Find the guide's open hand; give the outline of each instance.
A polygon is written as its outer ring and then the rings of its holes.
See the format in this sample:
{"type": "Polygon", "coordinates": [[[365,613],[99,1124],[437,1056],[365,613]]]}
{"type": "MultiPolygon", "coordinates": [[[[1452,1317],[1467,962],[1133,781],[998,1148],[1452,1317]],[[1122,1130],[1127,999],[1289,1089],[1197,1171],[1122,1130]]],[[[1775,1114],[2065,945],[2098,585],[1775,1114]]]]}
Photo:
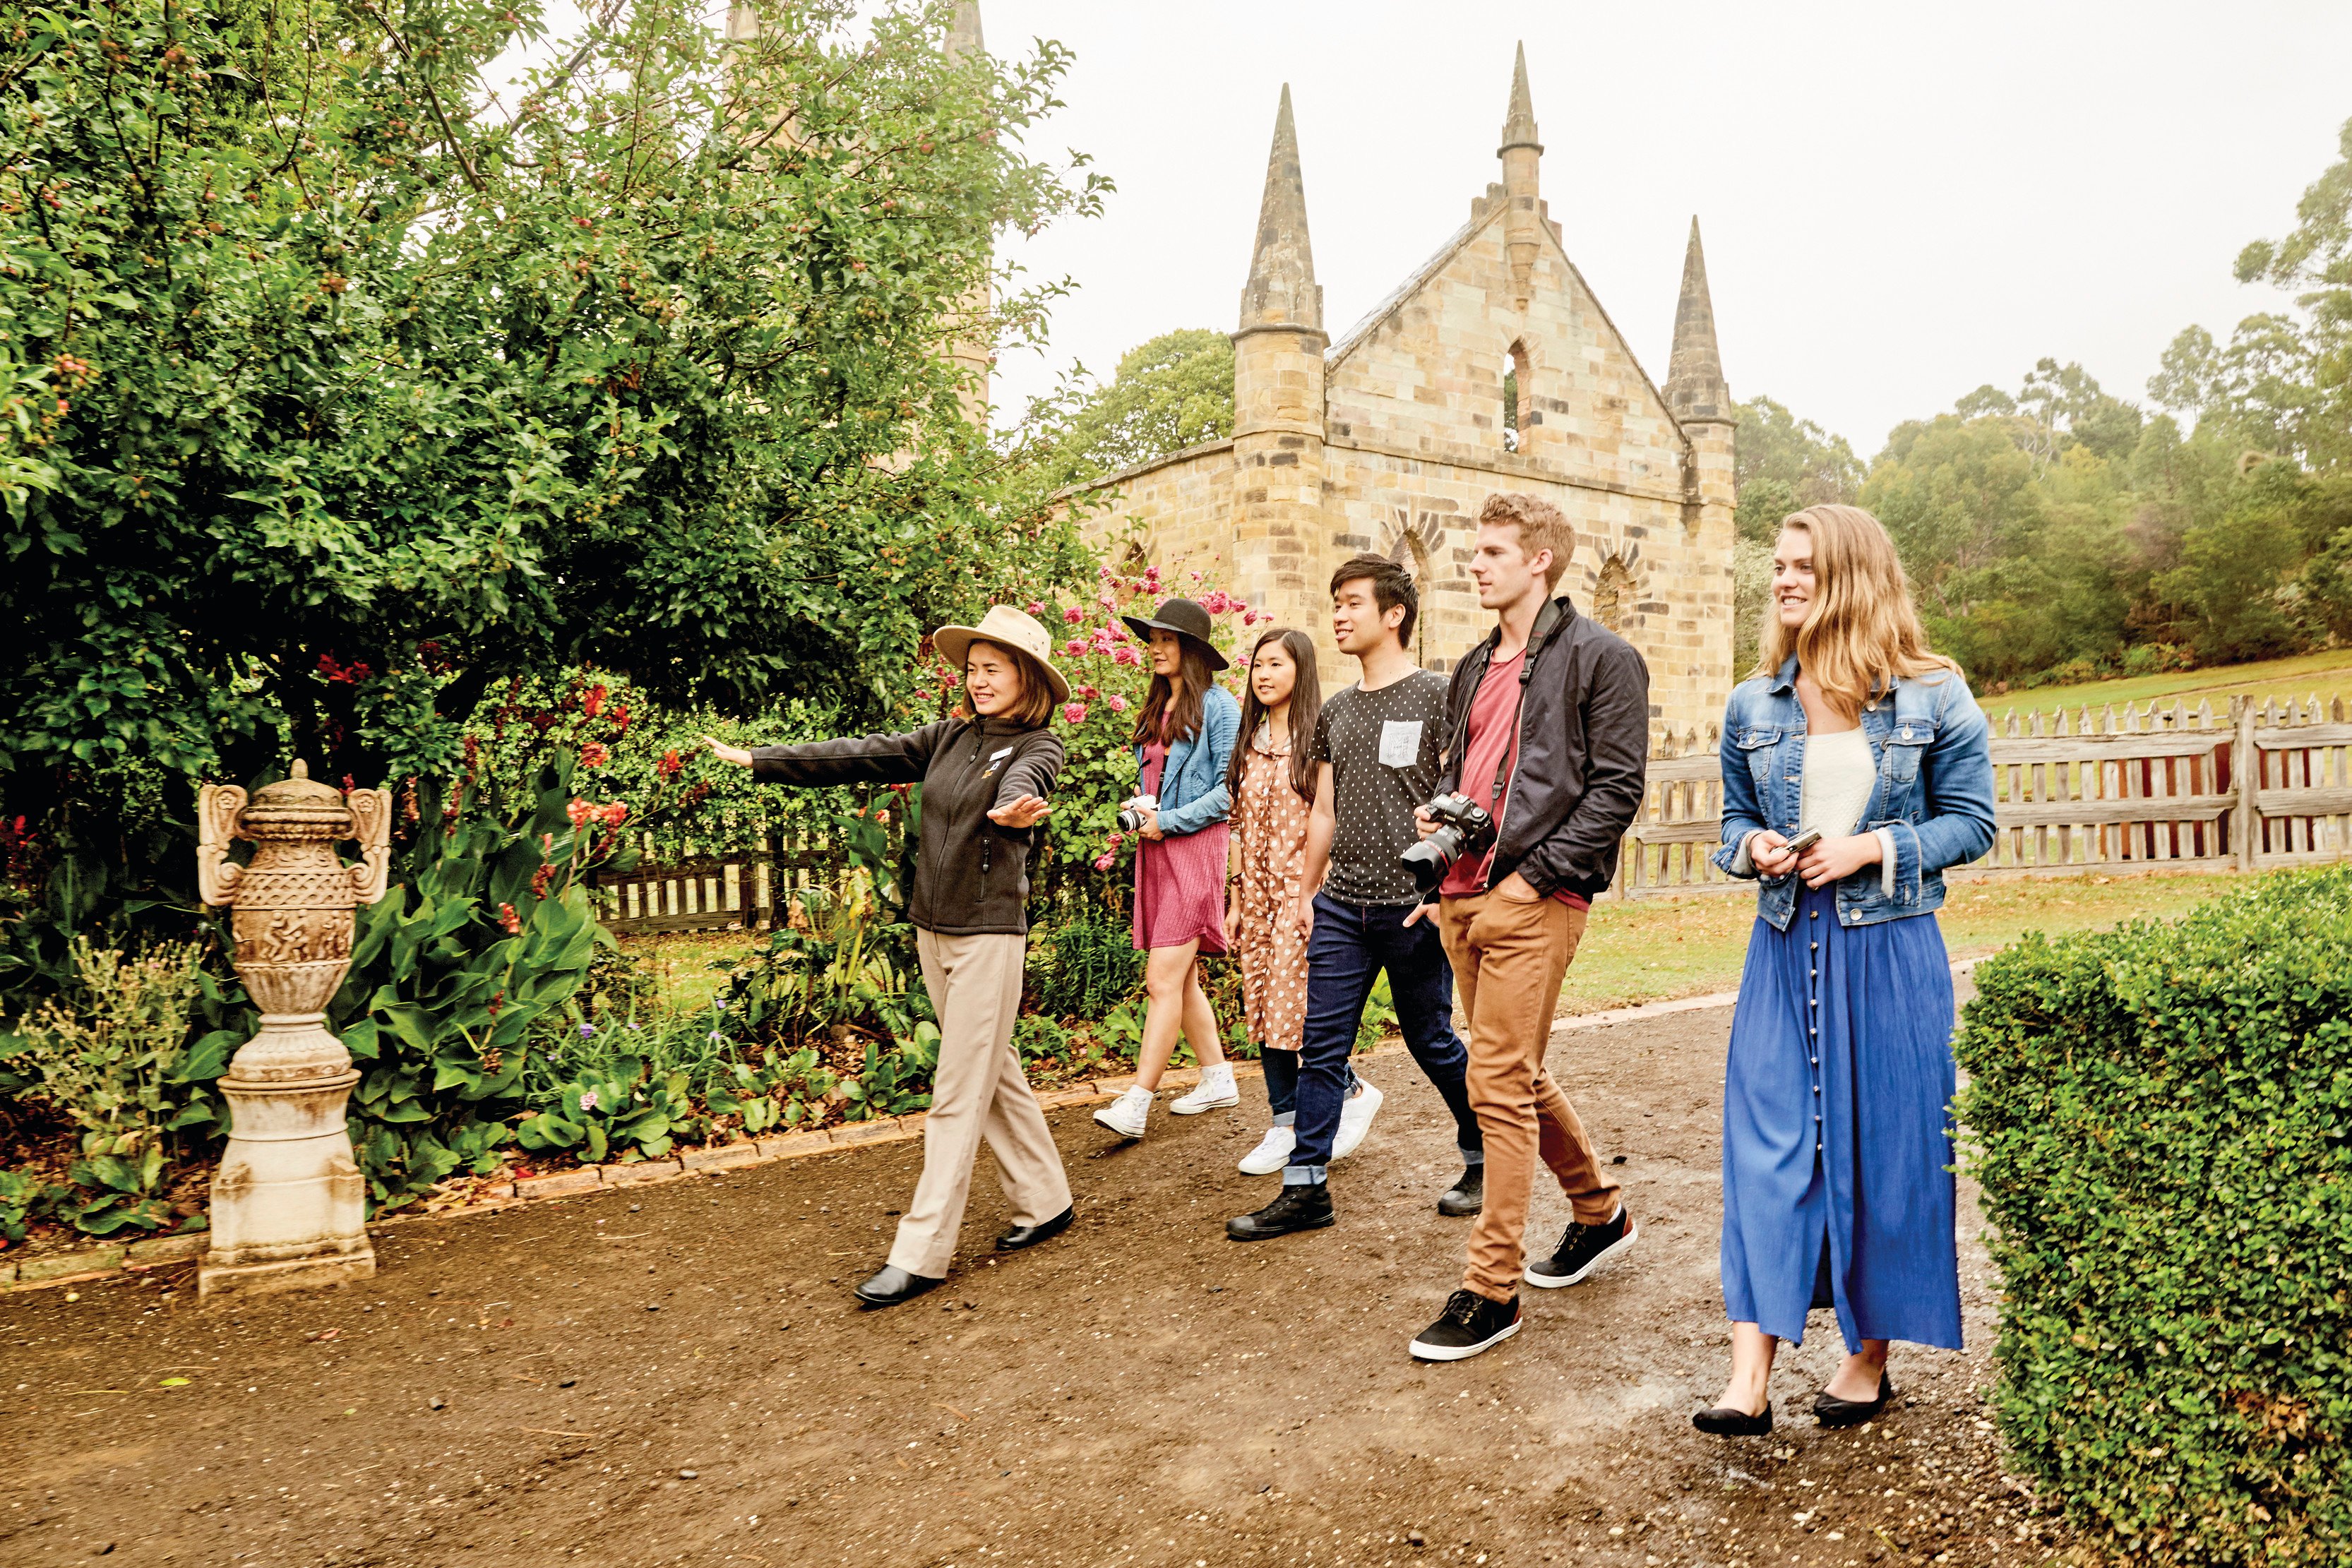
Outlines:
{"type": "Polygon", "coordinates": [[[705,733],[700,738],[719,759],[743,767],[751,767],[753,758],[748,750],[728,745],[705,733]]]}
{"type": "Polygon", "coordinates": [[[1045,818],[1051,811],[1050,802],[1041,797],[1024,794],[997,806],[987,813],[989,820],[1002,827],[1013,830],[1025,830],[1045,818]]]}

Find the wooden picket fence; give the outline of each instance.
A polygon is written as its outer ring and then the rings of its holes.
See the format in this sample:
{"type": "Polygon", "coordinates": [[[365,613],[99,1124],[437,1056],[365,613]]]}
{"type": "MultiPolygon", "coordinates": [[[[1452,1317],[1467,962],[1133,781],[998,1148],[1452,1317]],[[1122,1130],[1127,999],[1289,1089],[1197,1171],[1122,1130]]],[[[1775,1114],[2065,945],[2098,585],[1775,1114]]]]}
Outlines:
{"type": "Polygon", "coordinates": [[[839,882],[846,863],[836,845],[813,831],[803,829],[770,832],[762,849],[723,853],[698,853],[689,841],[681,853],[665,861],[657,859],[652,835],[641,838],[639,864],[630,873],[599,873],[590,892],[603,923],[618,936],[727,929],[764,930],[772,926],[784,902],[800,887],[839,882]]]}
{"type": "MultiPolygon", "coordinates": [[[[2352,718],[2342,696],[2326,705],[2315,695],[2306,702],[2232,699],[2218,716],[2210,703],[2004,713],[1991,723],[1997,828],[1993,850],[1953,877],[2001,877],[2165,871],[2256,871],[2352,857],[2352,718]]],[[[814,831],[771,832],[762,850],[655,859],[650,836],[637,870],[601,875],[593,891],[604,922],[618,935],[771,927],[797,888],[841,883],[847,867],[837,847],[814,831]]],[[[1720,841],[1721,781],[1716,737],[1694,733],[1660,742],[1649,765],[1647,800],[1624,841],[1612,894],[1627,897],[1738,892],[1754,886],[1717,871],[1710,860],[1720,841]]],[[[1040,899],[1076,906],[1090,898],[1077,876],[1041,877],[1040,899]]]]}
{"type": "MultiPolygon", "coordinates": [[[[1953,875],[1998,877],[2153,871],[2257,871],[2352,856],[2352,728],[2342,696],[2326,705],[2315,695],[2305,703],[2231,700],[2218,716],[2210,702],[2026,713],[2011,710],[1993,720],[1990,750],[1996,782],[1997,837],[1988,855],[1953,875]]],[[[1714,868],[1709,859],[1720,841],[1721,779],[1716,737],[1693,734],[1660,744],[1649,767],[1648,800],[1625,841],[1613,892],[1632,897],[1750,889],[1714,868]]]]}

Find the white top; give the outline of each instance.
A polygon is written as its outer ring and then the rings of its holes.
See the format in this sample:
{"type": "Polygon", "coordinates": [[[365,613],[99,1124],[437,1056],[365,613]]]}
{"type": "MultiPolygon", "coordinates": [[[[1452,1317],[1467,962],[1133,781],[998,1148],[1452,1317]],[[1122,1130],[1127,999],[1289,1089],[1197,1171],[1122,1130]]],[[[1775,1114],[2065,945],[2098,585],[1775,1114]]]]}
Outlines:
{"type": "MultiPolygon", "coordinates": [[[[1859,727],[1847,731],[1808,736],[1802,772],[1799,818],[1800,831],[1818,827],[1825,840],[1851,836],[1861,821],[1876,782],[1876,768],[1865,732],[1859,727]]],[[[1891,830],[1883,827],[1874,831],[1881,845],[1881,886],[1885,896],[1894,896],[1895,846],[1891,830]]],[[[1747,838],[1735,853],[1734,871],[1744,875],[1755,870],[1747,838]]]]}
{"type": "Polygon", "coordinates": [[[1865,733],[1858,727],[1847,731],[1809,736],[1803,764],[1799,819],[1800,830],[1818,828],[1825,839],[1850,836],[1862,818],[1876,779],[1876,769],[1865,733]]]}

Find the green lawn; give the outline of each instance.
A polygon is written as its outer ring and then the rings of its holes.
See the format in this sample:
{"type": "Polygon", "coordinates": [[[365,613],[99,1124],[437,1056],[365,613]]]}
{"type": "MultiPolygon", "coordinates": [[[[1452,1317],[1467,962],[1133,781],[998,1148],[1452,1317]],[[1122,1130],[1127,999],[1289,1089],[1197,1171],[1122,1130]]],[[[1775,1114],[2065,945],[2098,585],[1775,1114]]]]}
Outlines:
{"type": "MultiPolygon", "coordinates": [[[[1594,907],[1585,937],[1562,990],[1561,1013],[1580,1013],[1736,989],[1756,911],[1753,894],[1744,893],[1629,901],[1603,900],[1594,907]]],[[[2109,926],[2136,917],[2171,917],[2244,880],[2229,874],[2176,874],[1954,882],[1940,918],[1947,943],[1954,957],[1993,952],[2030,929],[2056,933],[2109,926]]]]}
{"type": "Polygon", "coordinates": [[[2306,699],[2315,693],[2325,701],[2342,696],[2352,702],[2352,647],[2308,655],[2150,676],[2116,679],[2077,685],[2042,687],[1979,697],[1980,706],[1996,717],[2013,707],[2021,716],[2063,707],[2070,711],[2086,705],[2095,708],[2129,702],[2142,706],[2161,699],[2168,707],[2175,699],[2186,699],[2192,709],[2200,700],[2211,699],[2217,716],[2224,713],[2229,696],[2306,699]]]}

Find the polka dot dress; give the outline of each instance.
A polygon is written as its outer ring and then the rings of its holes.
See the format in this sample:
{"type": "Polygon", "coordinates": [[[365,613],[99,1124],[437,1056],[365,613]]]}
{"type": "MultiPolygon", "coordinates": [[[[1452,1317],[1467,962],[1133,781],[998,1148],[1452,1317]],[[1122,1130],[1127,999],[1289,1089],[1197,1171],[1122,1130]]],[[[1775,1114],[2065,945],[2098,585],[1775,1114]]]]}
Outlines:
{"type": "Polygon", "coordinates": [[[1249,1038],[1266,1048],[1296,1051],[1300,1048],[1306,1009],[1307,968],[1307,941],[1297,929],[1294,910],[1303,877],[1305,841],[1310,806],[1289,782],[1291,740],[1276,750],[1263,726],[1245,747],[1244,774],[1234,812],[1234,829],[1239,845],[1241,923],[1237,948],[1249,1038]]]}

